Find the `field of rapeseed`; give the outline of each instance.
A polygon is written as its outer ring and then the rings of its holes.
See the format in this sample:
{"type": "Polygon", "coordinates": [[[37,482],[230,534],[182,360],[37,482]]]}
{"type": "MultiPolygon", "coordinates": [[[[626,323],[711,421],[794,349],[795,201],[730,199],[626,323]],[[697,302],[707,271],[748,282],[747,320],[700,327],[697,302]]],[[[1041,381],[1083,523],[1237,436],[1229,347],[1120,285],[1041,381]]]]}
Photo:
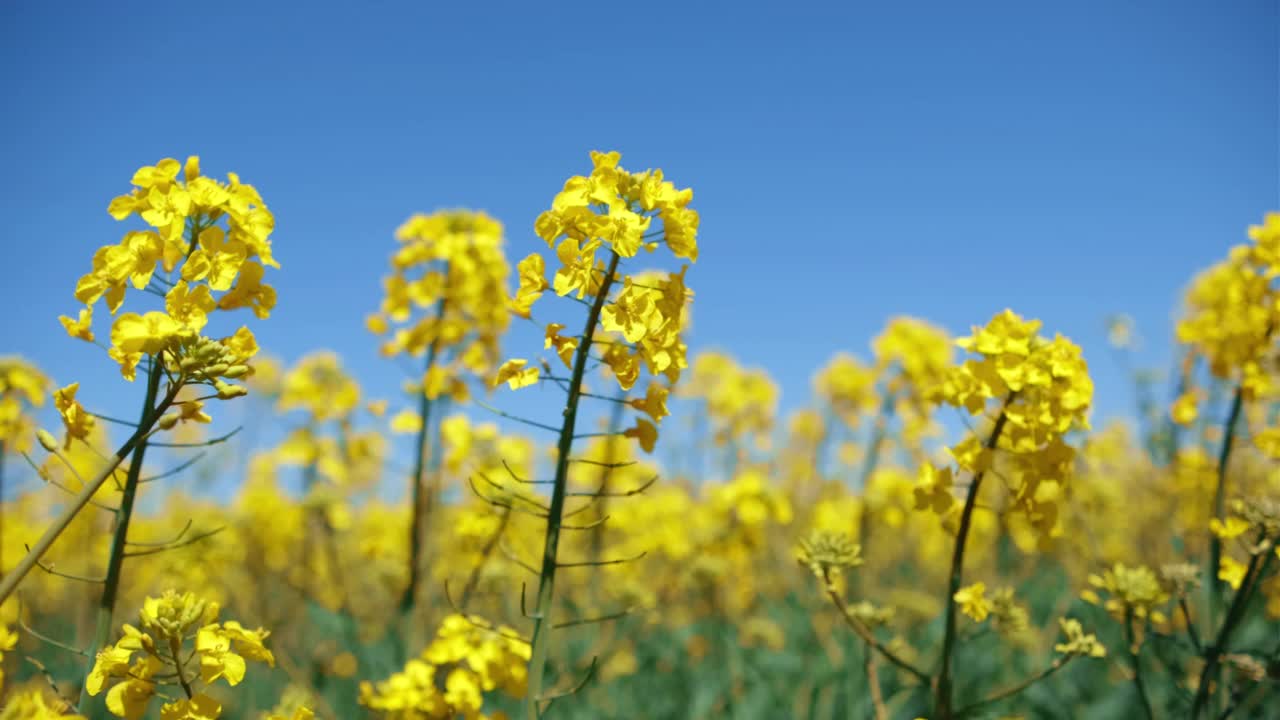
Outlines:
{"type": "MultiPolygon", "coordinates": [[[[123,229],[118,241],[83,247],[83,275],[64,277],[66,343],[94,343],[138,399],[133,414],[85,405],[74,377],[55,381],[18,354],[0,358],[0,446],[4,478],[38,477],[31,491],[6,495],[0,529],[0,718],[269,718],[702,718],[1269,717],[1280,707],[1280,364],[1280,214],[1268,214],[1190,282],[1177,320],[1177,392],[1167,399],[1148,384],[1138,423],[1091,426],[1094,387],[1082,348],[1040,321],[1009,308],[955,336],[922,318],[890,317],[865,354],[839,352],[814,373],[811,403],[783,418],[770,374],[717,352],[689,353],[683,336],[697,311],[698,212],[693,191],[658,170],[628,171],[617,152],[593,152],[533,218],[515,219],[517,243],[494,216],[461,208],[410,216],[385,244],[391,262],[366,326],[391,372],[407,377],[401,398],[369,398],[335,349],[320,349],[285,367],[254,339],[278,301],[272,278],[290,271],[272,256],[271,188],[205,174],[198,157],[143,166],[104,204],[123,229]],[[531,417],[509,410],[511,398],[541,386],[545,412],[531,417]],[[510,327],[534,324],[542,345],[511,342],[510,327]],[[205,427],[219,416],[240,423],[239,433],[212,435],[205,427]]],[[[1111,327],[1115,352],[1126,354],[1133,328],[1121,317],[1111,327]]]]}

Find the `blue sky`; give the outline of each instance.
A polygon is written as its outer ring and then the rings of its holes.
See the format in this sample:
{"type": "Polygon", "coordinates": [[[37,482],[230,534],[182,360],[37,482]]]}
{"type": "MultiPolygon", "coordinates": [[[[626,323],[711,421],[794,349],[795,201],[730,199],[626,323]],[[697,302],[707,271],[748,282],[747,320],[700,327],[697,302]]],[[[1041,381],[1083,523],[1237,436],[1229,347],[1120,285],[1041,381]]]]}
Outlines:
{"type": "MultiPolygon", "coordinates": [[[[982,2],[785,4],[311,3],[288,9],[268,3],[4,3],[0,10],[0,88],[8,108],[0,117],[0,203],[6,272],[0,287],[0,353],[28,355],[61,382],[83,380],[82,396],[105,411],[131,412],[142,389],[125,386],[100,350],[67,338],[55,318],[76,308],[72,288],[98,246],[117,241],[126,228],[105,213],[138,166],[197,153],[213,176],[235,171],[260,189],[276,216],[278,310],[253,328],[266,349],[290,360],[315,347],[336,347],[373,395],[394,396],[402,374],[378,356],[361,320],[375,306],[395,227],[412,212],[452,206],[482,207],[506,223],[513,257],[544,247],[532,234],[532,222],[568,176],[589,169],[589,149],[619,149],[628,168],[662,167],[678,185],[693,187],[702,219],[700,260],[688,277],[697,294],[692,348],[720,347],[777,377],[788,409],[808,399],[810,374],[838,349],[866,354],[869,340],[892,314],[915,314],[960,332],[1008,306],[1083,344],[1098,385],[1096,418],[1128,414],[1132,392],[1106,350],[1104,320],[1113,311],[1134,315],[1147,342],[1146,361],[1166,363],[1174,308],[1187,279],[1245,237],[1245,227],[1280,205],[1280,49],[1277,1],[1081,1],[1066,3],[982,2]]],[[[536,352],[531,334],[510,355],[536,352]]]]}

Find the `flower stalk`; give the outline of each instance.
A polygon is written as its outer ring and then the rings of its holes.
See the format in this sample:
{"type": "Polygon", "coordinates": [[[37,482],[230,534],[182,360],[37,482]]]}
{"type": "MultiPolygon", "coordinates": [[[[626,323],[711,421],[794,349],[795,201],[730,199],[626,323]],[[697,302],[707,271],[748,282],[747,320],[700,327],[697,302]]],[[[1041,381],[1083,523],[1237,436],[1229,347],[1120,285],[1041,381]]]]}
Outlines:
{"type": "MultiPolygon", "coordinates": [[[[963,583],[963,565],[967,539],[980,488],[985,472],[978,472],[973,475],[961,514],[949,574],[945,616],[945,631],[941,657],[941,665],[935,690],[935,711],[939,720],[949,720],[953,717],[952,708],[953,681],[951,672],[953,656],[957,639],[956,595],[963,583]]],[[[1017,392],[1012,392],[1008,397],[984,446],[989,451],[994,450],[1007,422],[1007,415],[1005,410],[1015,397],[1017,392]]]]}
{"type": "Polygon", "coordinates": [[[589,311],[580,343],[576,351],[557,448],[558,453],[546,528],[536,607],[533,619],[532,651],[528,675],[529,679],[524,714],[527,720],[538,720],[541,714],[540,706],[550,642],[551,616],[558,563],[557,558],[561,526],[567,490],[567,478],[583,381],[595,331],[620,259],[617,251],[611,251],[609,264],[589,311]]]}

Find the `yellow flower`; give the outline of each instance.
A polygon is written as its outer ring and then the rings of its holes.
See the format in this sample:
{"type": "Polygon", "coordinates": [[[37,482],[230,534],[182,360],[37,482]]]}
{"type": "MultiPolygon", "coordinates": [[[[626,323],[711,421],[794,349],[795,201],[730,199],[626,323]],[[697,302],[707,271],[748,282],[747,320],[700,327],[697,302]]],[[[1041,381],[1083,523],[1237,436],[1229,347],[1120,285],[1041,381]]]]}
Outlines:
{"type": "Polygon", "coordinates": [[[991,602],[985,598],[985,584],[981,582],[976,582],[957,591],[953,598],[960,606],[962,612],[976,622],[983,622],[988,616],[991,609],[991,602]]]}
{"type": "Polygon", "coordinates": [[[203,285],[189,286],[186,281],[181,280],[166,294],[165,305],[168,314],[185,328],[197,333],[207,324],[208,314],[215,309],[216,304],[212,297],[208,286],[203,285]]]}
{"type": "Polygon", "coordinates": [[[503,363],[499,368],[495,376],[489,384],[495,387],[505,381],[511,389],[519,389],[537,383],[540,376],[540,370],[536,367],[527,368],[528,361],[524,359],[512,359],[503,363]]]}
{"type": "Polygon", "coordinates": [[[241,266],[239,275],[234,287],[220,298],[218,305],[219,309],[228,310],[249,307],[259,319],[268,318],[277,301],[275,289],[270,286],[261,283],[265,271],[262,265],[253,261],[248,261],[241,266]]]}
{"type": "Polygon", "coordinates": [[[203,693],[198,693],[189,699],[182,699],[162,705],[160,716],[161,720],[215,720],[221,717],[221,704],[213,698],[203,693]]]}
{"type": "Polygon", "coordinates": [[[139,353],[144,354],[154,354],[167,347],[176,338],[184,334],[184,327],[164,312],[153,311],[142,315],[127,313],[120,315],[113,324],[111,334],[112,345],[122,353],[127,354],[139,353]]]}
{"type": "Polygon", "coordinates": [[[70,449],[72,439],[79,439],[87,442],[90,434],[95,425],[95,420],[75,398],[80,384],[76,381],[54,392],[54,403],[62,418],[66,431],[66,437],[64,449],[70,449]]]}
{"type": "Polygon", "coordinates": [[[196,649],[200,656],[200,672],[202,680],[208,684],[221,678],[226,679],[229,685],[235,686],[243,680],[246,672],[246,663],[244,658],[232,650],[231,638],[217,624],[200,628],[196,638],[196,649]]]}
{"type": "Polygon", "coordinates": [[[645,398],[633,398],[627,403],[636,409],[646,413],[656,422],[660,422],[662,418],[668,415],[667,402],[670,390],[666,387],[656,382],[651,382],[647,388],[645,398]]]}
{"type": "Polygon", "coordinates": [[[409,409],[405,409],[393,416],[390,422],[391,431],[398,434],[409,434],[419,432],[422,426],[422,417],[416,412],[409,409]]]}
{"type": "Polygon", "coordinates": [[[916,510],[923,510],[928,509],[940,515],[944,514],[956,504],[956,499],[953,493],[954,480],[951,467],[938,468],[929,463],[921,464],[917,485],[913,488],[914,504],[916,510]]]}
{"type": "Polygon", "coordinates": [[[643,418],[637,418],[635,426],[624,431],[623,434],[626,437],[636,438],[644,451],[651,454],[655,448],[658,437],[658,432],[656,426],[643,418]]]}
{"type": "Polygon", "coordinates": [[[153,656],[147,656],[135,663],[128,671],[128,678],[112,686],[106,697],[106,706],[110,712],[127,720],[140,720],[146,714],[147,708],[156,690],[156,685],[150,678],[165,666],[153,656]]]}
{"type": "Polygon", "coordinates": [[[1220,565],[1217,575],[1218,579],[1228,583],[1234,591],[1239,589],[1243,581],[1248,569],[1247,565],[1225,555],[1220,558],[1220,565]]]}
{"type": "Polygon", "coordinates": [[[578,339],[574,337],[566,337],[558,333],[566,327],[562,324],[556,323],[549,323],[545,330],[544,349],[548,349],[554,346],[557,354],[566,367],[572,367],[573,357],[578,345],[578,339]]]}
{"type": "Polygon", "coordinates": [[[228,237],[222,228],[215,226],[202,230],[197,240],[198,247],[189,256],[182,269],[182,279],[190,282],[207,280],[208,286],[214,290],[227,291],[231,288],[247,259],[249,254],[247,246],[239,240],[228,237]]]}
{"type": "Polygon", "coordinates": [[[1209,524],[1209,528],[1212,533],[1219,538],[1225,540],[1229,540],[1238,537],[1250,529],[1250,523],[1240,517],[1230,516],[1224,522],[1216,518],[1212,518],[1209,524]]]}
{"type": "Polygon", "coordinates": [[[1074,619],[1062,618],[1059,621],[1061,629],[1068,641],[1054,645],[1055,651],[1070,656],[1085,656],[1099,658],[1106,656],[1106,648],[1099,642],[1094,634],[1085,634],[1079,621],[1074,619]]]}
{"type": "Polygon", "coordinates": [[[1194,423],[1198,416],[1198,405],[1196,393],[1193,391],[1189,391],[1179,396],[1171,406],[1170,413],[1172,420],[1179,425],[1188,426],[1194,423]]]}
{"type": "Polygon", "coordinates": [[[88,307],[79,311],[78,320],[73,320],[66,316],[60,316],[59,320],[66,330],[69,336],[90,342],[94,342],[94,335],[92,331],[92,307],[88,307]]]}

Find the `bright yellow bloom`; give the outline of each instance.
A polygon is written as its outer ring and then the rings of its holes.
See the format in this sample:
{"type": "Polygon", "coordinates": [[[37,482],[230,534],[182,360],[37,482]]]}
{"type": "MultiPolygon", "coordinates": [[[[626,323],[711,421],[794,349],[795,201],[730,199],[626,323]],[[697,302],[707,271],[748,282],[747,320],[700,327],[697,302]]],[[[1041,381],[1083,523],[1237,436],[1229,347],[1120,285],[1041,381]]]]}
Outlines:
{"type": "Polygon", "coordinates": [[[623,436],[637,439],[643,450],[647,453],[652,453],[655,447],[658,436],[658,430],[654,424],[643,418],[637,418],[635,426],[624,431],[623,436]]]}
{"type": "Polygon", "coordinates": [[[519,389],[537,383],[540,376],[540,370],[536,367],[526,367],[529,362],[525,359],[512,359],[503,363],[498,369],[494,377],[489,384],[495,387],[505,381],[511,389],[519,389]]]}
{"type": "Polygon", "coordinates": [[[1228,540],[1236,538],[1240,536],[1250,529],[1250,523],[1243,519],[1235,516],[1229,516],[1225,522],[1217,518],[1211,518],[1209,528],[1212,533],[1219,538],[1224,540],[1228,540]]]}
{"type": "Polygon", "coordinates": [[[202,285],[191,286],[185,281],[180,280],[166,295],[165,305],[167,313],[178,323],[190,331],[198,332],[207,324],[208,314],[214,310],[216,305],[208,286],[202,285]]]}
{"type": "Polygon", "coordinates": [[[957,591],[953,598],[959,605],[962,612],[976,622],[982,622],[987,618],[991,610],[991,601],[985,597],[985,584],[981,582],[976,582],[957,591]]]}
{"type": "Polygon", "coordinates": [[[94,335],[92,331],[92,307],[87,307],[79,311],[78,319],[74,320],[66,316],[60,316],[59,320],[66,330],[69,336],[90,342],[94,342],[94,335]]]}
{"type": "Polygon", "coordinates": [[[1248,566],[1240,562],[1229,556],[1225,555],[1220,558],[1220,563],[1217,575],[1218,579],[1223,581],[1230,585],[1233,590],[1238,590],[1240,587],[1248,570],[1248,566]]]}
{"type": "Polygon", "coordinates": [[[1188,426],[1194,423],[1198,416],[1198,403],[1195,391],[1189,391],[1179,396],[1171,406],[1170,413],[1172,420],[1176,423],[1183,426],[1188,426]]]}
{"type": "Polygon", "coordinates": [[[95,420],[75,398],[80,384],[76,381],[54,392],[54,403],[63,421],[66,432],[66,437],[64,449],[70,448],[72,439],[88,441],[89,435],[95,425],[95,420]]]}
{"type": "Polygon", "coordinates": [[[390,427],[392,432],[400,434],[409,434],[418,432],[422,426],[422,417],[416,412],[409,409],[405,409],[393,416],[390,422],[390,427]]]}
{"type": "Polygon", "coordinates": [[[1055,651],[1070,656],[1083,656],[1099,658],[1106,656],[1106,649],[1097,639],[1094,634],[1085,634],[1079,621],[1074,619],[1062,618],[1059,621],[1062,632],[1066,637],[1068,641],[1054,645],[1055,651]]]}

